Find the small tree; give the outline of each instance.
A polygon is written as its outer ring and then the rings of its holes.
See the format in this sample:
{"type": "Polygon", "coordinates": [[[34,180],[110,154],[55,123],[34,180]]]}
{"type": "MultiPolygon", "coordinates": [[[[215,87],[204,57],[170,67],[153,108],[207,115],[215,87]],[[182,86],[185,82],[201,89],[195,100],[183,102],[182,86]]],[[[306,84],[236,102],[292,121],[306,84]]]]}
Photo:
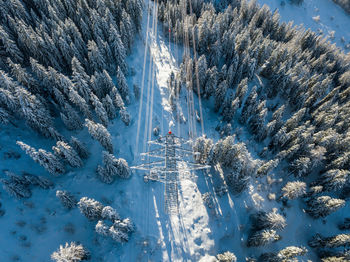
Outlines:
{"type": "Polygon", "coordinates": [[[84,248],[82,244],[78,245],[74,242],[69,243],[71,244],[66,243],[64,247],[61,244],[59,250],[52,253],[51,258],[53,260],[57,262],[76,262],[90,259],[90,255],[89,251],[84,248]]]}
{"type": "Polygon", "coordinates": [[[296,199],[296,198],[304,196],[306,193],[306,184],[305,182],[295,181],[293,182],[288,182],[282,189],[282,196],[287,198],[290,199],[296,199]]]}
{"type": "Polygon", "coordinates": [[[113,148],[111,136],[107,129],[102,125],[89,120],[90,119],[85,119],[85,125],[88,129],[89,132],[91,136],[99,142],[105,149],[109,151],[109,153],[113,153],[113,148]]]}
{"type": "Polygon", "coordinates": [[[79,207],[81,213],[85,215],[89,220],[96,220],[100,219],[102,214],[103,206],[100,202],[96,201],[96,200],[85,197],[82,197],[78,203],[78,207],[79,207]]]}
{"type": "Polygon", "coordinates": [[[42,149],[40,149],[37,151],[32,147],[20,141],[17,141],[17,146],[18,144],[21,148],[23,150],[36,162],[40,164],[42,166],[50,173],[54,175],[56,175],[63,174],[65,171],[64,167],[56,156],[51,153],[46,151],[42,149]]]}
{"type": "Polygon", "coordinates": [[[277,234],[275,230],[262,230],[256,232],[249,237],[247,243],[248,247],[255,246],[263,246],[273,242],[275,242],[281,239],[281,237],[277,234]]]}
{"type": "Polygon", "coordinates": [[[196,161],[197,162],[203,164],[207,162],[207,159],[209,155],[209,153],[213,145],[213,141],[204,137],[200,137],[198,138],[197,138],[193,147],[194,154],[195,152],[194,158],[196,161]]]}
{"type": "Polygon", "coordinates": [[[85,145],[76,138],[72,136],[71,139],[70,143],[75,150],[81,158],[85,159],[88,158],[89,154],[88,150],[87,150],[85,145]]]}
{"type": "Polygon", "coordinates": [[[267,213],[263,211],[260,211],[252,215],[251,214],[252,224],[254,229],[259,230],[267,228],[279,230],[281,230],[285,228],[286,224],[285,218],[274,210],[273,212],[267,213]]]}
{"type": "Polygon", "coordinates": [[[120,217],[116,210],[110,206],[105,206],[102,211],[101,215],[103,219],[105,219],[109,220],[113,222],[120,219],[120,217]]]}
{"type": "Polygon", "coordinates": [[[332,198],[328,196],[321,196],[316,198],[312,198],[306,202],[309,208],[305,211],[315,218],[324,217],[325,217],[332,213],[336,211],[345,205],[345,201],[341,199],[338,199],[332,198]]]}
{"type": "Polygon", "coordinates": [[[68,144],[62,141],[58,141],[55,146],[52,147],[53,151],[54,151],[55,155],[64,159],[73,167],[79,167],[83,166],[83,162],[82,161],[75,150],[68,144]]]}
{"type": "Polygon", "coordinates": [[[218,254],[217,257],[218,262],[236,262],[237,260],[237,259],[234,253],[232,253],[228,251],[225,252],[221,254],[218,254]]]}
{"type": "Polygon", "coordinates": [[[76,198],[70,193],[66,191],[57,190],[56,192],[56,196],[60,201],[63,206],[68,209],[71,209],[76,206],[77,202],[76,198]]]}

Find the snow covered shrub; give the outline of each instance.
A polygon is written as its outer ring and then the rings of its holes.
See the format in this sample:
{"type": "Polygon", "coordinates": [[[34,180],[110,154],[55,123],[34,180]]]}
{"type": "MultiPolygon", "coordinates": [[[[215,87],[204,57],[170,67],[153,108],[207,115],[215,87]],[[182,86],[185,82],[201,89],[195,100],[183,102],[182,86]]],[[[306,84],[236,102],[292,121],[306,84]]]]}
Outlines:
{"type": "Polygon", "coordinates": [[[255,230],[259,230],[268,228],[270,229],[281,230],[285,228],[287,224],[286,223],[285,219],[282,215],[278,214],[276,210],[273,211],[268,213],[267,213],[263,211],[260,211],[252,215],[251,214],[252,225],[255,230]]]}
{"type": "Polygon", "coordinates": [[[236,262],[237,260],[237,259],[234,253],[232,253],[228,251],[225,252],[221,254],[218,254],[216,257],[218,262],[236,262]]]}
{"type": "Polygon", "coordinates": [[[345,201],[341,199],[338,199],[332,198],[328,196],[319,196],[321,197],[311,198],[311,199],[307,201],[308,209],[306,209],[306,212],[311,216],[315,218],[324,217],[325,217],[341,208],[345,205],[345,201]]]}
{"type": "Polygon", "coordinates": [[[55,146],[52,147],[53,151],[54,151],[55,155],[64,159],[73,167],[81,167],[83,164],[82,160],[80,158],[75,150],[68,144],[62,141],[58,141],[55,146]]]}
{"type": "Polygon", "coordinates": [[[17,141],[17,146],[18,144],[21,148],[23,150],[36,162],[40,164],[42,166],[50,173],[54,175],[59,175],[64,173],[65,171],[64,167],[56,156],[51,153],[46,151],[42,149],[37,150],[22,142],[21,141],[17,141]]]}
{"type": "Polygon", "coordinates": [[[66,243],[64,247],[61,244],[59,250],[56,251],[52,253],[51,258],[53,260],[57,262],[76,262],[90,259],[90,254],[88,250],[83,247],[83,245],[79,244],[79,245],[74,242],[69,243],[71,244],[66,243]]]}
{"type": "Polygon", "coordinates": [[[96,200],[85,197],[82,197],[78,203],[78,207],[79,207],[81,213],[85,215],[89,220],[96,220],[100,219],[102,214],[103,206],[100,202],[96,201],[96,200]]]}
{"type": "Polygon", "coordinates": [[[66,191],[57,190],[56,192],[56,196],[60,201],[65,208],[70,209],[76,206],[77,202],[77,201],[74,196],[70,193],[66,191]]]}
{"type": "Polygon", "coordinates": [[[102,125],[94,122],[88,119],[85,119],[85,125],[88,129],[89,132],[91,136],[99,142],[109,153],[113,153],[113,148],[111,136],[107,129],[102,125]]]}
{"type": "Polygon", "coordinates": [[[248,238],[247,242],[247,246],[250,247],[255,246],[255,247],[259,246],[263,246],[277,241],[281,239],[280,235],[277,234],[275,230],[262,230],[260,231],[255,232],[248,238]]]}
{"type": "Polygon", "coordinates": [[[289,199],[296,199],[296,198],[304,196],[306,193],[306,183],[299,181],[295,181],[293,182],[288,182],[282,189],[282,196],[289,199]]]}
{"type": "Polygon", "coordinates": [[[74,149],[78,154],[81,158],[85,159],[88,158],[89,154],[88,150],[87,150],[85,145],[76,138],[72,136],[71,139],[70,143],[74,149]]]}
{"type": "Polygon", "coordinates": [[[213,141],[210,139],[208,139],[203,136],[204,137],[201,137],[197,138],[193,147],[194,154],[194,158],[197,163],[201,163],[202,164],[206,163],[211,149],[213,145],[213,141]]]}
{"type": "Polygon", "coordinates": [[[120,217],[116,210],[110,206],[105,206],[102,210],[102,211],[101,215],[103,219],[109,220],[113,222],[120,219],[120,217]]]}

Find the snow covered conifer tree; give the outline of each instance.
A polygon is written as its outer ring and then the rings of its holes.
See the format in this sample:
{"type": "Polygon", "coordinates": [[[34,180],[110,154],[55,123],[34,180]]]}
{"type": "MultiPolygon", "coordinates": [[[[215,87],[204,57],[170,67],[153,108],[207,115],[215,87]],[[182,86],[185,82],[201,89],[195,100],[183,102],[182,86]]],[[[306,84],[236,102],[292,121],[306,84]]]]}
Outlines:
{"type": "Polygon", "coordinates": [[[343,222],[339,224],[338,223],[338,228],[341,230],[349,230],[350,228],[350,218],[345,218],[344,221],[345,222],[343,222]]]}
{"type": "Polygon", "coordinates": [[[261,177],[265,176],[276,167],[277,167],[278,163],[279,163],[279,159],[272,159],[260,166],[257,170],[257,176],[261,177]]]}
{"type": "Polygon", "coordinates": [[[275,230],[262,230],[256,232],[249,237],[247,243],[248,247],[257,246],[263,246],[273,242],[275,242],[281,239],[280,235],[277,234],[275,230]]]}
{"type": "Polygon", "coordinates": [[[89,220],[97,220],[101,218],[103,207],[103,205],[99,202],[93,199],[85,197],[82,197],[78,203],[78,207],[79,207],[81,213],[85,215],[89,220]]]}
{"type": "Polygon", "coordinates": [[[133,224],[130,218],[125,218],[127,219],[119,220],[115,220],[113,226],[123,232],[128,233],[132,233],[135,229],[133,224]]]}
{"type": "Polygon", "coordinates": [[[105,206],[102,210],[102,211],[101,215],[103,219],[105,219],[109,220],[113,222],[120,219],[120,217],[116,210],[110,206],[105,206]]]}
{"type": "Polygon", "coordinates": [[[316,234],[308,243],[311,247],[316,248],[329,248],[346,247],[350,245],[350,234],[339,234],[334,236],[328,237],[324,237],[319,234],[316,234]]]}
{"type": "Polygon", "coordinates": [[[108,94],[107,94],[105,98],[102,99],[103,106],[105,109],[107,113],[109,119],[114,119],[116,116],[116,109],[114,105],[112,100],[108,94]]]}
{"type": "Polygon", "coordinates": [[[225,102],[223,106],[222,114],[223,116],[223,120],[229,122],[231,122],[239,106],[239,99],[237,98],[233,99],[233,97],[229,97],[225,102]]]}
{"type": "Polygon", "coordinates": [[[106,183],[112,183],[116,177],[124,178],[128,178],[130,175],[130,169],[128,166],[127,162],[123,159],[121,158],[117,159],[111,154],[105,151],[103,151],[103,159],[104,167],[99,166],[97,170],[100,180],[106,183]]]}
{"type": "Polygon", "coordinates": [[[76,206],[77,202],[76,198],[70,193],[66,191],[57,190],[56,192],[56,196],[60,201],[65,208],[70,209],[71,209],[76,206]]]}
{"type": "Polygon", "coordinates": [[[122,108],[119,112],[120,117],[123,122],[126,126],[129,126],[130,122],[130,114],[126,111],[128,110],[123,109],[122,108]]]}
{"type": "Polygon", "coordinates": [[[87,260],[90,258],[90,254],[88,250],[83,247],[83,245],[78,245],[74,242],[69,243],[71,244],[66,243],[64,248],[61,244],[59,250],[52,253],[51,255],[51,259],[56,261],[57,262],[77,262],[85,260],[87,260]]]}
{"type": "Polygon", "coordinates": [[[112,238],[115,241],[119,243],[128,242],[129,238],[127,234],[128,233],[123,232],[118,228],[113,225],[109,228],[109,234],[112,238]]]}
{"type": "Polygon", "coordinates": [[[72,78],[74,85],[77,89],[79,94],[84,98],[86,102],[88,102],[90,98],[91,87],[90,86],[90,78],[86,73],[84,69],[77,58],[73,56],[72,63],[72,78]]]}
{"type": "Polygon", "coordinates": [[[52,147],[53,151],[54,151],[55,155],[64,159],[73,167],[81,167],[83,164],[82,160],[80,158],[75,150],[68,144],[62,141],[58,141],[55,146],[52,147]]]}
{"type": "Polygon", "coordinates": [[[94,72],[95,71],[102,71],[105,67],[106,69],[106,63],[104,58],[96,43],[92,40],[89,40],[88,44],[88,48],[89,52],[88,53],[89,62],[94,72]]]}
{"type": "Polygon", "coordinates": [[[121,96],[126,102],[127,103],[129,103],[129,92],[126,80],[124,74],[119,66],[118,65],[117,72],[117,84],[118,90],[121,96]]]}
{"type": "Polygon", "coordinates": [[[214,110],[217,112],[218,112],[220,108],[223,104],[225,97],[227,89],[227,84],[226,80],[225,80],[221,82],[215,90],[215,106],[214,110]]]}
{"type": "Polygon", "coordinates": [[[66,102],[64,107],[63,112],[60,113],[62,121],[64,123],[68,130],[75,130],[80,129],[84,126],[83,125],[79,116],[77,112],[67,103],[66,102]]]}
{"type": "Polygon", "coordinates": [[[309,208],[305,211],[315,218],[324,217],[325,217],[341,208],[345,205],[345,201],[341,199],[338,199],[332,198],[328,196],[321,196],[316,198],[312,198],[306,202],[309,208]]]}
{"type": "Polygon", "coordinates": [[[278,262],[297,261],[295,257],[304,255],[309,251],[304,247],[302,247],[290,246],[283,249],[276,253],[264,253],[259,257],[259,261],[270,262],[278,262]]]}
{"type": "Polygon", "coordinates": [[[276,212],[276,210],[272,211],[274,212],[267,213],[263,211],[260,211],[252,215],[251,214],[252,224],[254,229],[259,230],[267,228],[273,229],[280,230],[284,229],[286,225],[287,225],[284,217],[276,212]]]}
{"type": "Polygon", "coordinates": [[[207,159],[209,155],[209,153],[213,145],[213,141],[202,136],[202,137],[197,138],[193,147],[193,151],[195,152],[194,158],[196,161],[197,162],[203,164],[207,162],[207,159]]]}
{"type": "Polygon", "coordinates": [[[320,180],[320,185],[322,185],[325,191],[333,191],[342,189],[348,182],[349,184],[349,176],[350,172],[346,170],[342,170],[334,169],[333,170],[329,170],[321,175],[320,180]]]}
{"type": "Polygon", "coordinates": [[[91,92],[90,94],[91,98],[91,101],[95,109],[95,111],[98,117],[102,124],[106,127],[108,126],[108,116],[106,111],[103,105],[100,101],[98,97],[91,92]]]}
{"type": "Polygon", "coordinates": [[[8,192],[11,195],[19,199],[22,198],[28,198],[32,196],[32,193],[28,187],[28,184],[20,181],[18,180],[14,180],[11,176],[11,179],[9,180],[1,178],[0,181],[3,185],[4,190],[8,192]]]}
{"type": "Polygon", "coordinates": [[[216,257],[218,261],[219,262],[237,262],[237,258],[236,258],[235,254],[228,251],[225,252],[221,254],[218,254],[216,257]]]}
{"type": "Polygon", "coordinates": [[[110,26],[110,30],[109,39],[111,49],[117,64],[125,74],[127,71],[127,66],[125,62],[126,52],[126,51],[120,36],[117,30],[117,29],[112,26],[110,26]]]}
{"type": "Polygon", "coordinates": [[[56,156],[51,153],[46,151],[42,149],[40,149],[37,151],[32,147],[20,141],[17,141],[17,146],[18,144],[21,148],[23,150],[36,162],[40,164],[42,166],[50,173],[54,175],[56,175],[63,174],[65,171],[64,167],[56,156]]]}
{"type": "Polygon", "coordinates": [[[99,234],[103,236],[108,236],[109,234],[109,227],[101,220],[99,220],[95,227],[95,231],[99,234]]]}
{"type": "Polygon", "coordinates": [[[88,150],[87,150],[85,145],[76,138],[72,136],[71,139],[70,143],[75,150],[81,158],[85,159],[88,158],[89,154],[88,150]]]}
{"type": "Polygon", "coordinates": [[[102,125],[89,120],[90,119],[85,119],[85,126],[87,127],[90,134],[93,138],[100,142],[100,143],[108,152],[113,153],[113,147],[112,143],[111,136],[107,129],[102,125]]]}
{"type": "Polygon", "coordinates": [[[251,92],[246,100],[242,109],[240,120],[241,123],[246,123],[246,122],[249,118],[255,111],[255,110],[257,107],[257,97],[256,86],[254,86],[251,92]]]}
{"type": "Polygon", "coordinates": [[[296,199],[296,198],[304,196],[306,193],[306,183],[304,182],[299,181],[295,181],[293,182],[288,182],[282,189],[282,196],[287,198],[290,199],[296,199]]]}

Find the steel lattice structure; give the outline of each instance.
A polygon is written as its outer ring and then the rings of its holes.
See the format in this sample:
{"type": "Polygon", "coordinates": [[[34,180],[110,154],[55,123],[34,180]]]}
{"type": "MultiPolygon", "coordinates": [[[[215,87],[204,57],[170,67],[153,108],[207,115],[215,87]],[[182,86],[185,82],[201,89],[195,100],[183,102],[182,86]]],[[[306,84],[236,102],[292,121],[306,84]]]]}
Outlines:
{"type": "Polygon", "coordinates": [[[170,214],[173,213],[178,213],[178,184],[181,179],[191,179],[190,172],[191,171],[210,168],[210,166],[198,164],[190,161],[186,161],[186,158],[193,157],[194,153],[192,150],[192,140],[186,141],[182,138],[175,136],[170,130],[167,135],[159,137],[158,140],[148,141],[149,146],[156,146],[157,148],[141,154],[142,156],[147,158],[148,162],[140,165],[131,167],[133,169],[146,171],[150,172],[144,176],[145,181],[149,180],[162,182],[165,186],[164,189],[165,211],[170,214]],[[182,161],[186,163],[186,168],[179,170],[178,162],[182,161]],[[186,144],[191,146],[191,148],[187,149],[183,147],[186,144]],[[180,176],[180,174],[185,174],[184,176],[180,176]]]}

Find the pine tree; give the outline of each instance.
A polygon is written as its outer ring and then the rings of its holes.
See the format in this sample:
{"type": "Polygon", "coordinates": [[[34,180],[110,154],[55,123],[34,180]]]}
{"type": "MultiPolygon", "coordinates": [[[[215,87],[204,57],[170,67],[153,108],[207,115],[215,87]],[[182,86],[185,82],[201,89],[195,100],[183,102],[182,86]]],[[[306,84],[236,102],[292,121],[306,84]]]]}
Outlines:
{"type": "Polygon", "coordinates": [[[65,173],[65,171],[64,167],[56,156],[51,153],[46,151],[42,149],[37,150],[24,143],[20,141],[17,141],[17,145],[19,145],[23,151],[25,151],[34,161],[38,163],[42,166],[50,173],[54,175],[59,175],[65,173]]]}
{"type": "Polygon", "coordinates": [[[127,103],[129,103],[129,92],[127,83],[124,75],[120,67],[118,67],[117,70],[117,84],[118,90],[121,96],[126,102],[127,103]]]}
{"type": "Polygon", "coordinates": [[[72,78],[74,85],[78,91],[78,92],[85,100],[87,102],[89,101],[90,97],[91,88],[89,82],[90,82],[90,78],[86,73],[84,69],[79,61],[76,57],[73,57],[72,62],[72,78]]]}
{"type": "Polygon", "coordinates": [[[209,155],[209,153],[213,145],[213,141],[204,137],[200,137],[198,138],[197,138],[193,147],[194,154],[194,158],[196,161],[197,162],[203,164],[207,162],[207,159],[209,155]]]}
{"type": "Polygon", "coordinates": [[[341,234],[329,237],[324,237],[319,234],[316,234],[308,243],[311,247],[316,248],[330,248],[345,247],[350,246],[350,234],[341,234]]]}
{"type": "Polygon", "coordinates": [[[107,113],[103,105],[100,101],[97,96],[92,93],[90,94],[91,98],[91,101],[95,109],[95,111],[98,117],[102,124],[106,127],[108,126],[108,118],[107,113]]]}
{"type": "Polygon", "coordinates": [[[277,241],[281,239],[281,236],[277,234],[275,230],[262,230],[256,232],[250,236],[249,237],[247,242],[247,246],[250,247],[254,246],[255,247],[259,246],[263,246],[277,241]]]}
{"type": "Polygon", "coordinates": [[[272,211],[274,212],[267,213],[263,211],[260,211],[252,215],[251,214],[252,224],[254,229],[259,230],[268,228],[270,229],[281,230],[285,228],[286,226],[286,222],[284,217],[276,212],[276,210],[272,211]]]}
{"type": "Polygon", "coordinates": [[[126,52],[126,51],[120,36],[118,32],[114,27],[110,25],[110,29],[109,40],[110,45],[114,58],[116,61],[117,66],[119,66],[121,70],[125,73],[127,73],[127,66],[125,62],[126,52]]]}
{"type": "Polygon", "coordinates": [[[304,182],[299,181],[295,181],[293,182],[288,182],[282,189],[282,196],[287,198],[290,199],[296,199],[296,198],[305,196],[306,192],[306,183],[304,182]]]}
{"type": "Polygon", "coordinates": [[[52,253],[51,255],[51,259],[56,261],[57,262],[76,262],[80,261],[87,260],[90,258],[90,254],[88,250],[84,248],[82,244],[78,245],[74,242],[69,243],[71,244],[66,243],[64,247],[61,244],[59,250],[52,253]]]}
{"type": "Polygon", "coordinates": [[[130,116],[128,112],[124,109],[123,109],[119,111],[119,114],[121,119],[126,126],[129,126],[131,119],[130,121],[130,116]]]}
{"type": "Polygon", "coordinates": [[[112,221],[113,223],[116,220],[120,220],[120,216],[119,215],[115,209],[109,206],[105,206],[103,209],[101,214],[103,219],[112,221]]]}
{"type": "Polygon", "coordinates": [[[108,131],[103,125],[96,123],[87,119],[85,119],[85,125],[88,129],[89,132],[91,136],[99,142],[108,152],[113,153],[113,147],[110,133],[108,131]]]}
{"type": "Polygon", "coordinates": [[[312,198],[306,202],[309,208],[305,211],[315,218],[324,217],[325,217],[341,208],[345,205],[345,201],[344,200],[332,198],[328,196],[321,196],[316,198],[312,198]]]}
{"type": "Polygon", "coordinates": [[[4,190],[8,192],[11,195],[19,199],[22,198],[27,198],[31,197],[32,194],[30,189],[29,186],[30,183],[26,180],[24,176],[18,176],[11,172],[7,171],[5,172],[9,179],[0,179],[0,181],[3,185],[4,190]]]}
{"type": "Polygon", "coordinates": [[[85,215],[89,220],[96,220],[101,219],[102,212],[103,208],[103,205],[99,202],[93,199],[88,198],[86,197],[82,197],[78,203],[78,207],[79,207],[81,213],[85,215]]]}
{"type": "Polygon", "coordinates": [[[221,82],[215,90],[215,104],[214,109],[217,113],[222,105],[223,105],[225,97],[227,90],[227,84],[226,80],[225,80],[221,82]]]}
{"type": "Polygon", "coordinates": [[[340,190],[348,183],[349,179],[349,171],[345,170],[340,170],[332,169],[334,170],[329,170],[321,175],[320,180],[320,185],[322,185],[325,191],[335,191],[340,190]]]}
{"type": "Polygon", "coordinates": [[[75,150],[68,144],[67,143],[62,141],[59,141],[55,144],[57,145],[52,147],[52,148],[56,156],[60,157],[64,159],[73,167],[79,167],[83,166],[83,162],[82,161],[75,150]]]}
{"type": "Polygon", "coordinates": [[[90,65],[94,72],[95,71],[102,71],[105,67],[106,69],[106,63],[105,59],[102,54],[97,45],[93,40],[89,40],[88,43],[88,58],[90,65]]]}
{"type": "Polygon", "coordinates": [[[219,262],[236,262],[237,260],[237,259],[234,253],[232,253],[228,251],[225,252],[221,254],[218,254],[216,257],[218,261],[219,262]]]}
{"type": "Polygon", "coordinates": [[[276,167],[277,167],[279,163],[279,159],[273,159],[269,161],[260,166],[257,170],[257,176],[261,177],[265,176],[276,167]]]}
{"type": "Polygon", "coordinates": [[[107,94],[105,98],[102,99],[103,106],[105,109],[107,113],[109,119],[113,119],[116,118],[116,112],[117,112],[112,100],[108,94],[107,94]]]}
{"type": "Polygon", "coordinates": [[[247,99],[246,100],[242,109],[240,120],[241,123],[246,123],[246,122],[249,118],[255,111],[257,107],[257,97],[256,86],[254,86],[247,99]]]}
{"type": "Polygon", "coordinates": [[[72,209],[73,208],[77,205],[77,201],[75,197],[70,193],[66,191],[57,190],[56,192],[56,196],[60,201],[63,206],[68,209],[72,209]]]}
{"type": "Polygon", "coordinates": [[[83,125],[81,120],[77,112],[67,103],[66,102],[63,110],[64,111],[60,113],[62,121],[63,121],[68,130],[75,130],[82,129],[83,125]]]}
{"type": "Polygon", "coordinates": [[[70,143],[74,149],[78,154],[81,158],[86,159],[88,158],[89,154],[88,150],[87,150],[85,145],[76,138],[72,136],[71,139],[70,143]]]}
{"type": "Polygon", "coordinates": [[[109,229],[107,225],[101,220],[99,220],[95,227],[95,231],[99,234],[106,237],[107,236],[109,235],[109,229]]]}

